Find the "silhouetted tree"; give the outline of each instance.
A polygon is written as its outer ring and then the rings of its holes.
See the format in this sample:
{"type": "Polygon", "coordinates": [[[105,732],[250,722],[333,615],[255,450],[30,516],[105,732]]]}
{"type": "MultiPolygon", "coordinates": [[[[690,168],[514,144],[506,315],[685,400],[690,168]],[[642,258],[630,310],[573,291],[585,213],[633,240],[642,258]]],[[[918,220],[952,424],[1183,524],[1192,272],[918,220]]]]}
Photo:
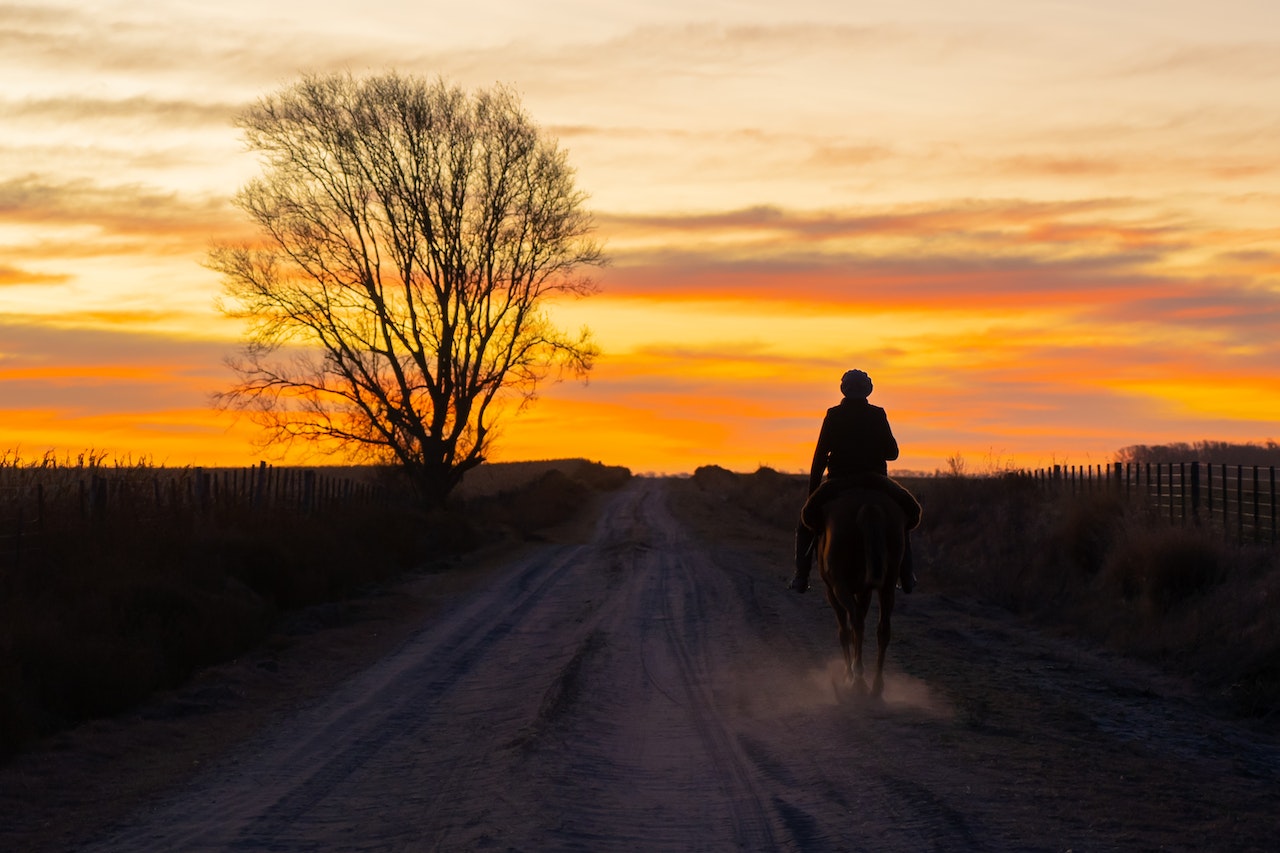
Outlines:
{"type": "Polygon", "coordinates": [[[1237,443],[1204,440],[1192,443],[1178,442],[1162,445],[1133,445],[1120,449],[1116,455],[1117,462],[1161,464],[1191,462],[1253,466],[1280,464],[1280,445],[1270,439],[1264,443],[1237,443]]]}
{"type": "Polygon", "coordinates": [[[242,409],[266,428],[263,444],[310,440],[327,450],[342,450],[368,461],[399,464],[428,503],[441,503],[465,472],[482,461],[499,411],[532,401],[540,381],[568,372],[585,377],[598,353],[586,329],[572,337],[555,328],[543,310],[548,296],[593,294],[596,285],[582,270],[605,262],[565,153],[530,120],[513,92],[502,87],[468,93],[449,83],[391,74],[358,79],[348,75],[310,76],[261,100],[237,119],[248,148],[261,156],[264,174],[243,187],[234,200],[260,228],[259,244],[212,248],[207,265],[224,275],[224,313],[249,321],[246,346],[230,363],[240,382],[218,397],[221,406],[242,409]]]}

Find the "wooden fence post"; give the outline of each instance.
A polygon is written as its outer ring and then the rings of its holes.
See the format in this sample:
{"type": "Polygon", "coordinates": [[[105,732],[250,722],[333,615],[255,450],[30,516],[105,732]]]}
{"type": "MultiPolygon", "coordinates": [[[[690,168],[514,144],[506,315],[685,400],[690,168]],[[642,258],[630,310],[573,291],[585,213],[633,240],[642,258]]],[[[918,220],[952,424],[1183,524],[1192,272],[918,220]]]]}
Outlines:
{"type": "Polygon", "coordinates": [[[1164,468],[1159,462],[1156,462],[1156,515],[1160,515],[1160,501],[1161,493],[1164,489],[1164,468]]]}
{"type": "Polygon", "coordinates": [[[1269,466],[1270,506],[1271,526],[1271,541],[1274,546],[1277,542],[1277,518],[1276,495],[1276,485],[1275,466],[1269,466]]]}
{"type": "MultiPolygon", "coordinates": [[[[1188,495],[1186,471],[1185,463],[1178,463],[1178,498],[1179,520],[1185,524],[1187,510],[1186,504],[1188,495]]],[[[1171,493],[1173,490],[1173,462],[1170,465],[1170,471],[1171,493]]]]}
{"type": "Polygon", "coordinates": [[[1206,468],[1206,504],[1207,514],[1211,524],[1214,520],[1213,469],[1213,463],[1207,463],[1206,468]]]}
{"type": "Polygon", "coordinates": [[[194,472],[195,477],[196,503],[201,511],[207,510],[209,499],[209,486],[203,467],[195,467],[194,472]]]}
{"type": "Polygon", "coordinates": [[[261,460],[257,470],[257,475],[254,479],[252,498],[252,505],[255,510],[262,506],[266,490],[267,470],[267,464],[265,460],[261,460]]]}
{"type": "Polygon", "coordinates": [[[1190,501],[1191,507],[1191,515],[1194,523],[1199,527],[1200,521],[1199,513],[1200,503],[1200,462],[1192,462],[1191,467],[1190,501]]]}
{"type": "Polygon", "coordinates": [[[1252,487],[1253,493],[1252,498],[1253,514],[1254,538],[1255,545],[1261,541],[1261,528],[1262,528],[1260,511],[1259,496],[1260,487],[1259,482],[1259,466],[1255,465],[1252,468],[1252,487]]]}
{"type": "Polygon", "coordinates": [[[1243,542],[1244,536],[1244,512],[1243,489],[1243,465],[1236,465],[1236,497],[1237,519],[1237,543],[1243,542]]]}
{"type": "Polygon", "coordinates": [[[1230,506],[1230,498],[1228,468],[1227,463],[1222,463],[1220,472],[1222,484],[1222,519],[1224,534],[1224,540],[1229,542],[1231,529],[1229,516],[1230,506]]]}

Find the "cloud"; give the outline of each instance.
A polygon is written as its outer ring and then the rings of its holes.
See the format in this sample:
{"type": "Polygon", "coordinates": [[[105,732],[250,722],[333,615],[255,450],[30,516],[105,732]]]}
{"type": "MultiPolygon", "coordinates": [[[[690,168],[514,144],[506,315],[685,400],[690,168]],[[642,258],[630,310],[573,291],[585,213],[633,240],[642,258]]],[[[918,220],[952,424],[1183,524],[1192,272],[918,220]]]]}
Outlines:
{"type": "Polygon", "coordinates": [[[1103,178],[1126,172],[1130,165],[1114,158],[1071,156],[1038,155],[1020,155],[1004,161],[1005,168],[1010,171],[1059,177],[1084,177],[1103,178]]]}
{"type": "Polygon", "coordinates": [[[1135,326],[1163,325],[1171,338],[1191,336],[1190,340],[1197,340],[1207,333],[1219,332],[1218,345],[1233,347],[1238,357],[1246,347],[1260,347],[1273,358],[1280,357],[1280,343],[1275,335],[1280,328],[1280,290],[1259,287],[1248,279],[1205,279],[1186,282],[1179,282],[1146,294],[1137,294],[1108,308],[1107,316],[1116,322],[1130,317],[1135,326]]]}
{"type": "Polygon", "coordinates": [[[10,427],[17,427],[13,413],[34,411],[57,412],[62,419],[94,415],[144,416],[179,406],[209,408],[209,394],[232,380],[222,361],[231,348],[225,343],[98,329],[52,327],[35,323],[0,321],[0,408],[9,412],[10,427]]]}
{"type": "MultiPolygon", "coordinates": [[[[1196,175],[1215,180],[1232,181],[1255,179],[1280,171],[1274,158],[1263,151],[1233,153],[1227,158],[1220,150],[1232,146],[1220,146],[1212,153],[1197,153],[1181,154],[1164,152],[1157,156],[1136,151],[1086,157],[1057,154],[1022,154],[992,161],[992,173],[1014,176],[1104,180],[1116,178],[1163,178],[1171,174],[1182,176],[1196,175]]],[[[1241,132],[1242,137],[1253,135],[1241,132]]]]}
{"type": "Polygon", "coordinates": [[[5,265],[0,265],[0,287],[23,285],[50,285],[66,283],[72,277],[62,274],[40,273],[21,269],[13,266],[5,265]]]}
{"type": "Polygon", "coordinates": [[[212,234],[225,233],[236,225],[236,214],[227,199],[219,196],[192,196],[138,184],[112,185],[86,179],[59,181],[36,173],[0,181],[0,223],[47,226],[95,226],[104,238],[131,238],[125,246],[108,247],[100,240],[91,241],[95,252],[144,251],[148,253],[189,252],[197,245],[204,246],[212,234]]]}
{"type": "Polygon", "coordinates": [[[840,307],[898,311],[968,312],[987,309],[1024,309],[1029,307],[1061,305],[1106,292],[1117,300],[1122,289],[1147,288],[1140,278],[1104,281],[1097,274],[1096,263],[1045,263],[1031,261],[980,259],[945,256],[925,258],[876,258],[828,255],[736,260],[688,251],[646,256],[646,263],[617,264],[601,281],[608,294],[686,301],[717,300],[757,300],[811,306],[815,311],[840,307]]]}
{"type": "Polygon", "coordinates": [[[139,369],[165,374],[204,375],[230,375],[221,364],[230,347],[226,342],[143,332],[77,327],[72,323],[85,318],[75,312],[61,317],[63,326],[50,325],[45,318],[7,317],[0,320],[0,359],[8,370],[20,365],[70,371],[80,366],[93,371],[104,368],[139,369]]]}
{"type": "Polygon", "coordinates": [[[860,26],[814,22],[768,25],[721,25],[710,23],[638,27],[620,36],[606,40],[583,55],[584,63],[599,66],[602,59],[624,57],[636,61],[646,60],[658,73],[683,75],[730,64],[736,67],[765,66],[778,57],[799,57],[828,52],[839,54],[887,51],[911,38],[910,32],[898,26],[860,26]]]}
{"type": "Polygon", "coordinates": [[[1170,249],[1186,243],[1187,230],[1176,223],[1132,221],[1135,204],[1132,200],[1096,198],[1065,202],[992,199],[954,202],[941,200],[928,204],[896,207],[870,212],[790,211],[767,205],[713,213],[671,214],[598,214],[601,227],[634,234],[693,234],[717,231],[764,237],[774,246],[870,238],[903,237],[937,245],[941,240],[982,247],[984,252],[1000,249],[1007,250],[1032,245],[1042,248],[1119,245],[1129,249],[1170,249]]]}
{"type": "Polygon", "coordinates": [[[30,6],[0,6],[0,64],[31,70],[45,68],[60,79],[72,74],[128,83],[147,76],[164,88],[204,93],[216,81],[219,101],[229,92],[250,97],[266,82],[292,78],[305,68],[333,69],[387,66],[407,57],[387,51],[392,38],[364,38],[349,30],[336,39],[327,29],[325,18],[290,18],[286,27],[260,15],[250,19],[220,16],[216,11],[189,15],[166,9],[164,14],[123,14],[108,18],[97,8],[72,5],[48,10],[30,6]]]}
{"type": "Polygon", "coordinates": [[[114,99],[89,97],[81,95],[20,99],[0,99],[0,109],[12,122],[25,121],[45,123],[127,122],[136,133],[138,124],[154,126],[174,125],[189,130],[202,125],[223,128],[229,127],[235,115],[243,108],[244,104],[212,103],[189,100],[162,99],[144,95],[114,99]]]}
{"type": "Polygon", "coordinates": [[[1243,41],[1231,43],[1199,44],[1185,44],[1148,51],[1144,56],[1122,67],[1118,75],[1136,77],[1192,74],[1213,76],[1246,81],[1268,80],[1280,75],[1280,39],[1268,41],[1243,41]]]}
{"type": "Polygon", "coordinates": [[[933,206],[859,214],[787,211],[766,207],[702,214],[599,217],[603,232],[620,235],[613,250],[616,263],[604,276],[606,292],[657,298],[769,298],[784,301],[955,310],[1004,305],[1019,307],[1066,302],[1067,309],[1088,299],[1115,302],[1169,285],[1170,280],[1151,271],[1161,259],[1188,247],[1191,238],[1186,227],[1173,223],[1123,221],[1125,202],[1098,200],[1057,204],[1010,202],[933,206]]]}
{"type": "Polygon", "coordinates": [[[610,242],[616,264],[602,276],[606,293],[656,299],[763,299],[782,302],[908,310],[1014,312],[1031,308],[1057,308],[1061,317],[1115,322],[1220,325],[1236,330],[1274,325],[1280,305],[1280,271],[1273,250],[1255,248],[1273,235],[1248,229],[1204,228],[1175,214],[1146,212],[1129,199],[1096,199],[1066,202],[995,201],[947,203],[852,212],[790,211],[770,206],[691,214],[599,215],[600,226],[610,242]]]}
{"type": "Polygon", "coordinates": [[[28,32],[35,28],[52,28],[65,18],[63,10],[41,5],[14,3],[0,3],[0,21],[4,21],[4,29],[0,31],[7,33],[12,29],[15,33],[28,32]]]}

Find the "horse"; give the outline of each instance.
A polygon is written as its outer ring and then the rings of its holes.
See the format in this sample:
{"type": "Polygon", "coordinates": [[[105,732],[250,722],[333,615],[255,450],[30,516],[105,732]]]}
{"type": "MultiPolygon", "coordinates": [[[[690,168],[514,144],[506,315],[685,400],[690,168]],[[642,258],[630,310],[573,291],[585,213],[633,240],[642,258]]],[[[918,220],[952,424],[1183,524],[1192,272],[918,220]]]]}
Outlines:
{"type": "Polygon", "coordinates": [[[905,513],[900,504],[882,490],[857,487],[841,492],[822,507],[823,517],[816,546],[820,575],[825,585],[826,597],[837,618],[838,634],[846,665],[846,681],[867,692],[863,673],[863,645],[866,619],[873,593],[878,595],[877,658],[871,696],[882,696],[885,655],[891,636],[891,617],[905,544],[905,513]]]}

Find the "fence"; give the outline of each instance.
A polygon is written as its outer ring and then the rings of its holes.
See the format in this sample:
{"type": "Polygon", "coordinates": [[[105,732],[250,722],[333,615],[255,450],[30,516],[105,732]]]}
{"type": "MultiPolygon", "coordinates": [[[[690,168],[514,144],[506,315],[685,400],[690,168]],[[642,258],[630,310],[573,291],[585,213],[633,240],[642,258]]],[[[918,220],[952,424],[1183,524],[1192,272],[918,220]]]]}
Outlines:
{"type": "Polygon", "coordinates": [[[1079,492],[1108,490],[1144,502],[1154,514],[1179,524],[1210,525],[1221,528],[1224,537],[1241,543],[1276,544],[1280,539],[1277,523],[1276,466],[1250,466],[1195,462],[1179,463],[1115,463],[1108,465],[1069,466],[1059,465],[1030,472],[1037,480],[1079,492]]]}
{"type": "Polygon", "coordinates": [[[23,494],[17,487],[0,487],[0,555],[10,555],[13,562],[17,563],[39,551],[44,531],[44,500],[43,489],[37,489],[33,508],[28,508],[21,499],[23,494]]]}
{"type": "Polygon", "coordinates": [[[38,554],[44,537],[73,528],[78,523],[101,520],[127,513],[138,517],[245,510],[254,512],[280,510],[309,513],[334,505],[357,505],[390,498],[393,490],[367,473],[355,478],[311,468],[275,468],[264,463],[250,468],[206,469],[202,468],[0,467],[0,565],[19,563],[38,554]]]}

